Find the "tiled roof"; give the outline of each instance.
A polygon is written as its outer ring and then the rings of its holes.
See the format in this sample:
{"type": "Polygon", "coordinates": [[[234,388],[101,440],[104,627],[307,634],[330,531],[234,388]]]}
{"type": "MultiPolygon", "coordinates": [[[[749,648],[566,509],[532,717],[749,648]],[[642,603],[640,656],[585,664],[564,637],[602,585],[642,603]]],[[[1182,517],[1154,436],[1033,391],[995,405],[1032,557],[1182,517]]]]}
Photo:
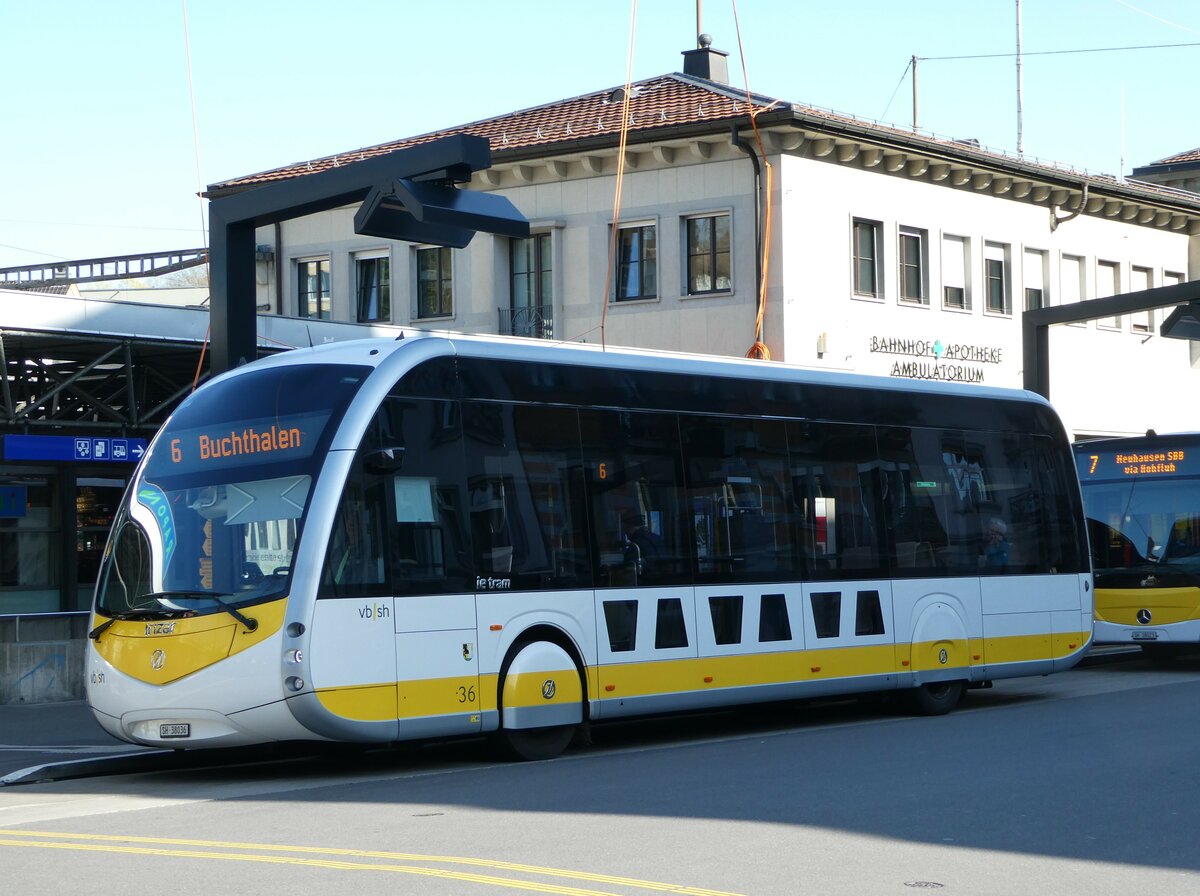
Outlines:
{"type": "Polygon", "coordinates": [[[1200,148],[1196,148],[1181,153],[1158,160],[1145,167],[1149,168],[1151,167],[1164,166],[1182,163],[1196,162],[1200,162],[1200,148]]]}
{"type": "MultiPolygon", "coordinates": [[[[218,192],[277,181],[333,168],[457,134],[471,134],[489,138],[493,158],[508,151],[580,141],[589,138],[618,136],[623,102],[619,88],[612,88],[454,127],[228,180],[211,186],[209,190],[218,192]]],[[[746,94],[711,82],[677,73],[637,82],[631,85],[629,140],[642,133],[671,126],[745,119],[749,108],[746,94]]],[[[752,102],[761,109],[775,102],[771,98],[751,94],[752,102]]]]}
{"type": "MultiPolygon", "coordinates": [[[[745,126],[752,106],[760,113],[770,110],[805,128],[854,135],[855,139],[876,140],[990,167],[1018,166],[1029,175],[1090,182],[1093,186],[1115,188],[1194,204],[1196,195],[1143,183],[1128,183],[1119,178],[1037,160],[1024,159],[981,147],[974,141],[953,140],[772,98],[690,75],[671,73],[631,84],[629,142],[659,139],[670,129],[717,132],[733,123],[745,126]]],[[[472,134],[488,138],[494,164],[542,155],[583,151],[591,144],[611,147],[619,137],[622,101],[621,88],[611,88],[486,119],[248,175],[210,185],[207,196],[215,196],[335,168],[456,134],[472,134]]],[[[1200,158],[1200,148],[1159,162],[1154,165],[1200,158]]]]}

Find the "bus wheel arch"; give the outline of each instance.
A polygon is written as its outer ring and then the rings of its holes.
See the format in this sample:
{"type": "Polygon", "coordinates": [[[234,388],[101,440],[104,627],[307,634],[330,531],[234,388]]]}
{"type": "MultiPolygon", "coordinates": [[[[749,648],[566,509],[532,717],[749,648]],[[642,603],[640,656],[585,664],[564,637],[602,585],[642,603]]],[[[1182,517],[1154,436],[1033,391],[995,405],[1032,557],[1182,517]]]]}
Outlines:
{"type": "Polygon", "coordinates": [[[917,604],[910,641],[912,665],[915,671],[916,684],[904,695],[907,708],[915,714],[929,716],[948,713],[957,706],[964,694],[969,664],[969,636],[963,608],[955,598],[948,594],[932,594],[917,604]]]}
{"type": "Polygon", "coordinates": [[[586,683],[581,660],[575,646],[564,632],[551,626],[537,626],[523,633],[508,650],[497,680],[497,704],[500,715],[500,726],[496,736],[501,751],[510,758],[521,760],[538,760],[552,758],[563,752],[586,722],[588,714],[586,683]]]}

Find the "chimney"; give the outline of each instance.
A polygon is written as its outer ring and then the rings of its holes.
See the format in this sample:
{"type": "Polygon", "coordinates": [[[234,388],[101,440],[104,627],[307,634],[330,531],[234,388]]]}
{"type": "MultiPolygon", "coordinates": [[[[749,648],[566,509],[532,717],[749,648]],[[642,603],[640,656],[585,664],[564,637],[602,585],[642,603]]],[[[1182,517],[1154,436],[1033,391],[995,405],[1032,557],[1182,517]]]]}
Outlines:
{"type": "Polygon", "coordinates": [[[697,49],[682,52],[684,59],[684,74],[690,75],[723,84],[729,84],[727,58],[729,53],[711,48],[712,38],[710,34],[699,34],[697,49]]]}

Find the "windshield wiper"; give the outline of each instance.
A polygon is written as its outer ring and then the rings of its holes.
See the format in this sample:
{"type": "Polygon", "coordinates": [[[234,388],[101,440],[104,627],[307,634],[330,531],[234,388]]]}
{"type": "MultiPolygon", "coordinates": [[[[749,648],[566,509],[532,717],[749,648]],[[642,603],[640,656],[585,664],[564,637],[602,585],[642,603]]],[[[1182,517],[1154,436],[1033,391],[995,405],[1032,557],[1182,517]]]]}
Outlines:
{"type": "Polygon", "coordinates": [[[110,618],[101,623],[97,627],[90,631],[88,637],[93,640],[98,641],[103,633],[117,621],[127,620],[139,617],[160,616],[167,612],[161,606],[157,607],[144,607],[132,608],[123,612],[113,613],[110,618]]]}
{"type": "Polygon", "coordinates": [[[118,620],[119,616],[113,616],[97,626],[89,632],[89,639],[99,641],[101,635],[118,620]]]}
{"type": "Polygon", "coordinates": [[[220,598],[232,596],[226,593],[219,596],[212,592],[184,590],[165,591],[153,592],[146,595],[157,600],[169,602],[181,599],[189,600],[194,599],[210,600],[238,621],[250,632],[256,631],[258,624],[257,620],[246,616],[233,606],[220,598]]]}

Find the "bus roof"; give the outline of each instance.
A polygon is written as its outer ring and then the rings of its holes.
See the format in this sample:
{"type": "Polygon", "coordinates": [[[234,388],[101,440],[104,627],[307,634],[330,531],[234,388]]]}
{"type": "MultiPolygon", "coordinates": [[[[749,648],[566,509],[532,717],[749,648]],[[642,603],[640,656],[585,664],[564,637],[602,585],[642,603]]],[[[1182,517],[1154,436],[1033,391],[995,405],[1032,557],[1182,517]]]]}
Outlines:
{"type": "Polygon", "coordinates": [[[392,339],[352,340],[290,351],[262,359],[223,375],[228,376],[263,365],[317,363],[381,365],[400,353],[409,360],[398,362],[406,366],[430,357],[456,355],[474,358],[599,367],[668,373],[815,384],[882,391],[1023,401],[1050,407],[1050,402],[1036,393],[1020,389],[947,382],[907,379],[834,371],[779,362],[623,347],[605,347],[589,343],[562,342],[516,337],[417,331],[392,339]]]}

